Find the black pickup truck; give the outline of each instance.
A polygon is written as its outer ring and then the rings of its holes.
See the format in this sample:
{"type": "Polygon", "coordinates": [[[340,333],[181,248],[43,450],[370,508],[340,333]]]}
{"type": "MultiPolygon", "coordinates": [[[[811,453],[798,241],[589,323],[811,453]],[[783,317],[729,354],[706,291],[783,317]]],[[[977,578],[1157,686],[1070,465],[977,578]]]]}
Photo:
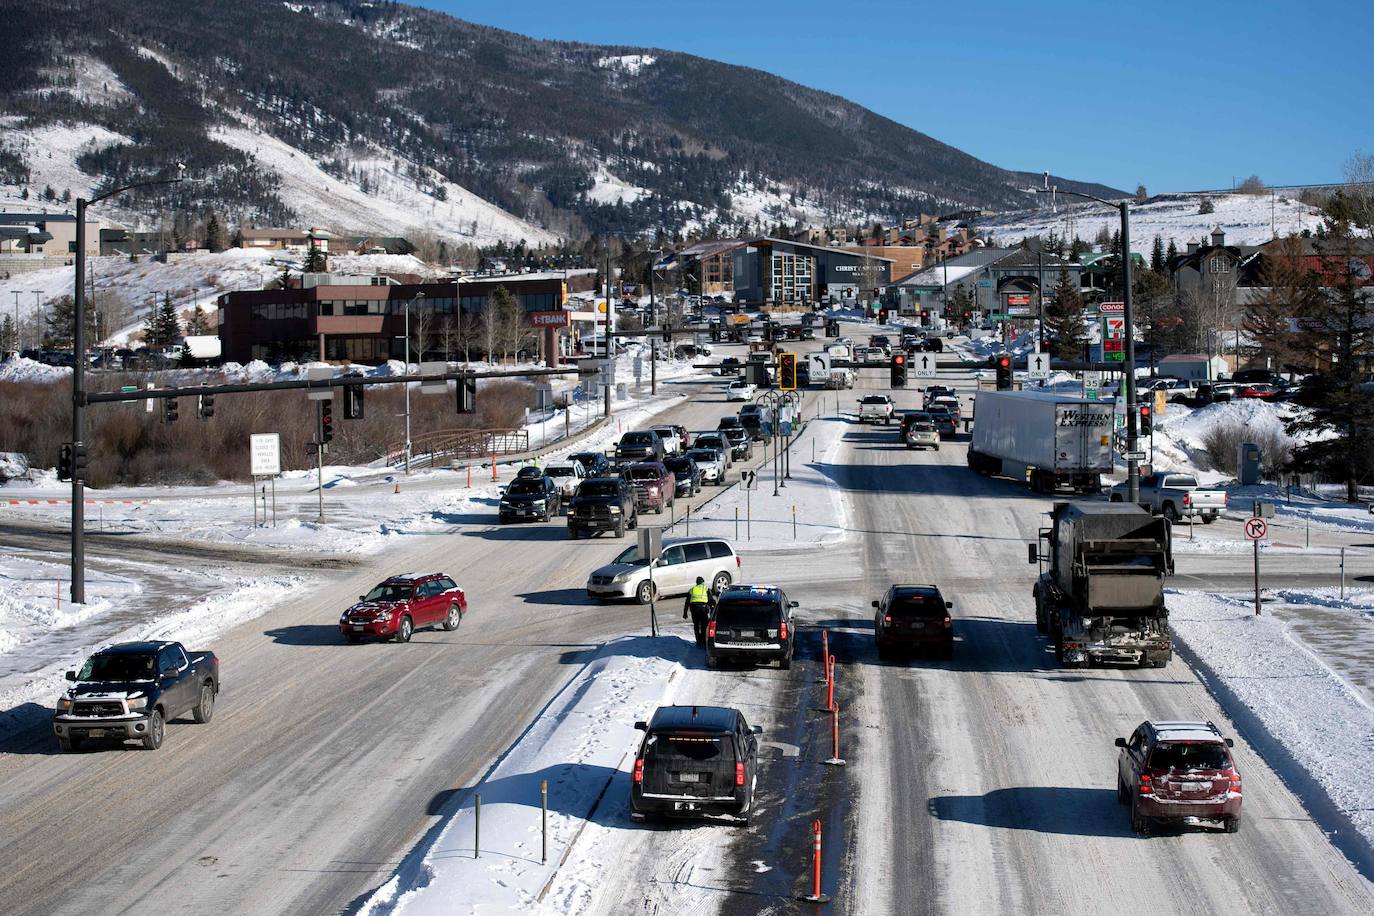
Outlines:
{"type": "Polygon", "coordinates": [[[623,537],[626,530],[637,528],[638,523],[635,491],[630,483],[620,477],[598,477],[583,481],[569,505],[567,516],[569,535],[572,540],[595,531],[614,531],[617,537],[623,537]]]}
{"type": "Polygon", "coordinates": [[[86,739],[140,740],[145,748],[155,750],[162,745],[166,722],[188,712],[197,723],[209,723],[220,687],[218,658],[211,652],[188,653],[179,642],[151,641],[117,644],[103,648],[88,658],[79,671],[67,671],[66,678],[74,683],[58,701],[53,718],[53,728],[63,751],[78,751],[86,739]]]}

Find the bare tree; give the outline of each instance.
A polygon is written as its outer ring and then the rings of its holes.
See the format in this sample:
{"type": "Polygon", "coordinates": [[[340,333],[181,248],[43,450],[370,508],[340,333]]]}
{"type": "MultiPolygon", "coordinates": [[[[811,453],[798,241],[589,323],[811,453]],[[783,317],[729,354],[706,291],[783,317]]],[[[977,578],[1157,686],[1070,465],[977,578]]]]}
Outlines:
{"type": "Polygon", "coordinates": [[[886,279],[886,272],[882,262],[865,252],[859,266],[858,277],[860,298],[876,298],[876,290],[886,279]]]}
{"type": "Polygon", "coordinates": [[[1295,366],[1303,356],[1296,323],[1313,310],[1320,298],[1316,275],[1305,267],[1303,240],[1294,235],[1277,240],[1264,249],[1260,287],[1245,308],[1243,327],[1262,355],[1271,359],[1275,367],[1295,366]]]}
{"type": "Polygon", "coordinates": [[[412,308],[409,323],[410,345],[417,361],[422,361],[426,352],[431,346],[435,324],[435,314],[432,307],[421,303],[418,307],[412,308]]]}
{"type": "Polygon", "coordinates": [[[1260,179],[1258,175],[1252,174],[1241,182],[1237,189],[1241,193],[1258,196],[1264,194],[1266,190],[1264,182],[1260,179]]]}
{"type": "Polygon", "coordinates": [[[1367,154],[1357,150],[1346,162],[1344,171],[1347,183],[1341,190],[1347,199],[1350,219],[1353,225],[1362,228],[1374,228],[1374,154],[1367,154]]]}
{"type": "Polygon", "coordinates": [[[467,312],[461,312],[457,318],[458,334],[458,340],[463,350],[464,364],[471,363],[471,350],[474,344],[480,343],[482,339],[482,323],[478,315],[467,312]]]}
{"type": "MultiPolygon", "coordinates": [[[[501,324],[495,303],[496,295],[488,296],[480,316],[480,329],[485,359],[489,362],[496,363],[496,353],[500,340],[500,334],[501,324]]],[[[500,293],[505,288],[497,288],[500,293]]]]}
{"type": "Polygon", "coordinates": [[[444,358],[446,362],[450,361],[453,353],[457,348],[460,337],[458,324],[452,315],[445,315],[441,321],[438,334],[444,354],[444,358]]]}

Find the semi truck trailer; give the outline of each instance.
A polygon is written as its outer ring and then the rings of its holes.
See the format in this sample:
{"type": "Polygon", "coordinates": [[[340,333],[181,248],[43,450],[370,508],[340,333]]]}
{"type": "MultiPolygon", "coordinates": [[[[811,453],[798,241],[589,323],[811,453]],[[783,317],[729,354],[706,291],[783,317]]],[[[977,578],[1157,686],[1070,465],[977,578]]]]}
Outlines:
{"type": "Polygon", "coordinates": [[[1006,475],[1024,479],[1033,490],[1051,493],[1063,488],[1096,494],[1102,490],[1101,475],[1113,469],[1114,406],[1110,403],[1073,397],[1051,391],[980,391],[977,395],[972,440],[966,457],[970,468],[983,476],[1006,475]]]}

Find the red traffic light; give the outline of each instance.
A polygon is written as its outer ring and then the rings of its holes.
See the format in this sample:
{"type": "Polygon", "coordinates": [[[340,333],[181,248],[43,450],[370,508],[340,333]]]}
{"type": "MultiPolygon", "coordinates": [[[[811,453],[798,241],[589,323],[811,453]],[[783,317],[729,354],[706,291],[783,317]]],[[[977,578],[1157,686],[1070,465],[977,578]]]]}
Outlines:
{"type": "Polygon", "coordinates": [[[1151,408],[1147,405],[1140,405],[1140,415],[1144,417],[1150,416],[1151,412],[1151,408]]]}
{"type": "Polygon", "coordinates": [[[998,365],[1003,368],[1006,368],[1010,366],[1010,358],[1004,356],[999,358],[998,365]]]}
{"type": "Polygon", "coordinates": [[[898,354],[893,356],[893,362],[898,365],[903,364],[905,360],[905,356],[902,354],[898,354]]]}

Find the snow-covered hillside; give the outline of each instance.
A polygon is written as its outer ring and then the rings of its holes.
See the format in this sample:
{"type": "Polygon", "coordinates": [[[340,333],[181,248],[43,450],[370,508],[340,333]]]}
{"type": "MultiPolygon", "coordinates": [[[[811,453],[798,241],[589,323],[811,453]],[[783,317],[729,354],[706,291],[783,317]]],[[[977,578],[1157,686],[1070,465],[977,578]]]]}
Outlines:
{"type": "MultiPolygon", "coordinates": [[[[1211,214],[1200,214],[1200,195],[1166,195],[1131,208],[1131,249],[1148,257],[1156,234],[1167,248],[1171,239],[1182,252],[1189,241],[1200,241],[1218,226],[1225,232],[1227,244],[1257,245],[1276,237],[1316,229],[1323,219],[1320,211],[1283,192],[1258,196],[1238,193],[1207,195],[1216,209],[1211,214]]],[[[1069,203],[1069,198],[1061,198],[1059,206],[1012,212],[975,221],[974,226],[991,235],[997,245],[1013,245],[1028,236],[1051,234],[1093,242],[1103,228],[1109,233],[1119,230],[1120,220],[1117,213],[1093,203],[1069,203]]]]}

